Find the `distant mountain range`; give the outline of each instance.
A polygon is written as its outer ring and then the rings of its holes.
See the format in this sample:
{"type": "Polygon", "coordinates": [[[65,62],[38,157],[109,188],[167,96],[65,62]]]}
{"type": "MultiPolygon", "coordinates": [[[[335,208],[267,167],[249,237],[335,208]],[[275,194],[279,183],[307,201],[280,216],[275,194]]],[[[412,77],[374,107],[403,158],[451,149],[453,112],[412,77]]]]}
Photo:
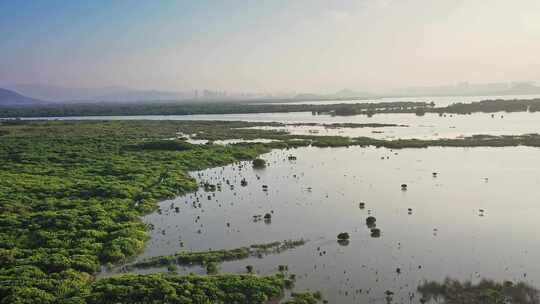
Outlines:
{"type": "Polygon", "coordinates": [[[344,89],[334,93],[328,94],[315,94],[307,93],[294,95],[294,99],[304,100],[341,99],[357,99],[391,97],[408,97],[445,96],[499,96],[522,95],[540,95],[540,87],[533,82],[492,83],[486,84],[471,84],[464,82],[456,85],[438,86],[414,87],[401,88],[371,92],[361,91],[356,91],[348,89],[344,89]]]}
{"type": "Polygon", "coordinates": [[[19,92],[32,98],[65,103],[78,102],[128,102],[151,101],[169,101],[186,99],[192,97],[194,93],[172,92],[153,90],[137,90],[123,87],[115,86],[96,88],[72,88],[52,85],[32,84],[21,84],[17,85],[5,85],[6,88],[19,92]]]}
{"type": "Polygon", "coordinates": [[[291,93],[283,94],[243,93],[228,93],[224,91],[200,90],[193,90],[181,92],[153,90],[142,90],[116,86],[96,88],[74,88],[51,85],[31,84],[3,85],[2,94],[0,98],[0,105],[22,105],[45,104],[44,100],[53,103],[87,103],[98,102],[121,103],[154,102],[180,102],[203,101],[260,101],[273,100],[284,102],[295,100],[307,100],[358,99],[388,97],[407,97],[444,96],[494,96],[540,94],[540,87],[533,82],[490,83],[486,84],[471,84],[464,82],[455,85],[420,87],[411,87],[369,92],[348,89],[344,89],[333,93],[323,94],[304,93],[300,94],[291,93]]]}
{"type": "Polygon", "coordinates": [[[47,102],[37,99],[25,96],[18,93],[14,91],[0,88],[0,106],[30,106],[37,105],[46,104],[47,102]]]}

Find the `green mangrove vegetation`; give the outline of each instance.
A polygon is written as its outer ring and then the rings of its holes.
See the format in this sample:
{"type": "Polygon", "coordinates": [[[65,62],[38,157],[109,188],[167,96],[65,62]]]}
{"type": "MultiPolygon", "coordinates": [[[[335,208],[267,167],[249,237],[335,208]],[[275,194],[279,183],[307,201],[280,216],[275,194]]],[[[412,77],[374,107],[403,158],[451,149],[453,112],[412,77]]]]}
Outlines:
{"type": "MultiPolygon", "coordinates": [[[[221,128],[219,123],[194,124],[171,122],[40,122],[8,121],[0,124],[0,262],[0,303],[164,303],[262,303],[278,294],[288,279],[230,275],[206,277],[169,275],[129,275],[97,280],[95,276],[103,264],[123,263],[141,251],[148,237],[149,227],[142,223],[141,216],[155,209],[158,200],[196,190],[198,185],[187,172],[254,158],[272,148],[264,145],[193,145],[180,140],[163,140],[174,137],[179,132],[192,132],[221,128]]],[[[283,249],[292,243],[254,245],[249,251],[264,252],[283,249]]],[[[207,267],[210,273],[216,272],[217,265],[209,263],[207,267]]],[[[242,123],[225,123],[228,127],[246,125],[242,123]]],[[[193,255],[184,259],[196,259],[193,255]]]]}
{"type": "Polygon", "coordinates": [[[253,275],[235,275],[231,274],[211,276],[195,276],[191,275],[183,276],[168,274],[157,274],[143,275],[127,274],[99,280],[93,285],[92,293],[88,295],[86,299],[88,304],[102,304],[161,303],[182,304],[191,303],[203,304],[208,303],[227,304],[231,303],[246,304],[264,304],[270,300],[279,298],[283,293],[285,285],[283,275],[260,277],[253,275]]]}
{"type": "MultiPolygon", "coordinates": [[[[248,128],[268,124],[239,122],[139,121],[2,121],[0,125],[0,303],[262,303],[280,294],[288,279],[281,277],[260,277],[251,275],[181,276],[176,274],[126,275],[96,280],[96,275],[103,265],[113,265],[127,262],[144,248],[149,229],[141,220],[141,216],[157,209],[157,201],[197,190],[199,185],[187,172],[228,164],[242,160],[252,160],[274,148],[291,148],[310,145],[318,147],[343,147],[354,145],[399,148],[503,146],[527,145],[540,148],[540,134],[513,136],[477,136],[448,140],[379,140],[375,139],[315,136],[294,136],[278,132],[248,128]],[[269,138],[277,141],[263,144],[243,143],[223,146],[190,144],[178,138],[179,134],[196,134],[201,138],[269,138]]],[[[245,248],[231,251],[200,254],[180,253],[180,260],[204,264],[210,273],[216,273],[219,261],[246,256],[245,248]]],[[[263,244],[248,247],[248,255],[284,248],[278,245],[263,244]]]]}
{"type": "Polygon", "coordinates": [[[326,303],[326,301],[322,299],[322,294],[318,291],[316,292],[311,292],[297,293],[293,292],[291,295],[291,299],[285,301],[283,304],[315,304],[321,302],[326,303]]]}
{"type": "Polygon", "coordinates": [[[249,245],[249,247],[244,247],[226,250],[215,250],[199,252],[179,252],[172,256],[160,256],[146,259],[126,266],[128,269],[137,268],[159,267],[171,265],[171,264],[188,266],[195,265],[209,265],[213,263],[219,263],[229,261],[246,259],[252,257],[260,257],[271,254],[277,254],[303,245],[307,242],[302,239],[297,240],[292,240],[278,241],[270,243],[249,245]]]}
{"type": "Polygon", "coordinates": [[[261,145],[245,146],[200,146],[161,139],[177,132],[176,126],[165,124],[100,122],[81,123],[58,122],[4,123],[0,126],[3,134],[0,139],[0,303],[84,303],[92,293],[94,277],[102,264],[123,262],[141,251],[148,237],[148,227],[142,223],[140,216],[155,209],[158,200],[196,190],[198,186],[193,178],[188,175],[188,171],[226,164],[240,160],[253,158],[269,149],[261,145]]]}
{"type": "Polygon", "coordinates": [[[253,167],[254,168],[258,169],[262,169],[266,167],[266,161],[263,159],[258,158],[254,159],[252,163],[253,167]]]}

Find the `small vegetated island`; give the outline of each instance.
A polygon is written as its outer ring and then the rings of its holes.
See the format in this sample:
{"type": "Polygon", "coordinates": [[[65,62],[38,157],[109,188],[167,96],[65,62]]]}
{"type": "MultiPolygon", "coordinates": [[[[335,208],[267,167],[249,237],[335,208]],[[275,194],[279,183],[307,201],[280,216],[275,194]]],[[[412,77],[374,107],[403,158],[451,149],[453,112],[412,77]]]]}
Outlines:
{"type": "Polygon", "coordinates": [[[262,257],[271,254],[275,254],[304,245],[306,241],[302,239],[297,240],[288,240],[262,244],[254,244],[249,246],[226,250],[218,250],[199,252],[179,252],[171,256],[159,256],[143,260],[126,266],[128,268],[144,268],[160,266],[179,265],[208,265],[212,263],[218,263],[222,262],[246,259],[250,257],[262,257]]]}
{"type": "MultiPolygon", "coordinates": [[[[480,136],[451,140],[406,140],[386,141],[377,139],[312,136],[292,136],[282,132],[248,129],[262,124],[242,122],[130,121],[33,121],[1,121],[0,127],[0,303],[265,303],[280,296],[292,282],[284,267],[271,276],[256,276],[248,268],[246,274],[182,275],[172,273],[143,275],[135,274],[116,275],[106,279],[95,279],[103,265],[115,266],[127,263],[143,249],[149,229],[141,220],[141,216],[157,209],[157,201],[197,190],[198,184],[187,172],[227,164],[242,160],[253,160],[274,148],[292,148],[300,146],[334,147],[354,145],[369,145],[393,148],[420,148],[432,146],[508,146],[523,145],[540,147],[540,135],[506,136],[480,136]],[[263,144],[245,143],[230,145],[194,145],[177,138],[180,134],[195,134],[202,139],[253,138],[268,138],[276,141],[263,144]]],[[[187,262],[208,265],[229,258],[239,258],[274,248],[287,248],[300,243],[257,244],[230,252],[210,252],[197,255],[182,253],[168,259],[145,261],[149,263],[187,262]]],[[[316,303],[323,298],[316,293],[293,293],[287,303],[316,303]]],[[[219,270],[211,266],[209,272],[214,273],[219,270]]]]}

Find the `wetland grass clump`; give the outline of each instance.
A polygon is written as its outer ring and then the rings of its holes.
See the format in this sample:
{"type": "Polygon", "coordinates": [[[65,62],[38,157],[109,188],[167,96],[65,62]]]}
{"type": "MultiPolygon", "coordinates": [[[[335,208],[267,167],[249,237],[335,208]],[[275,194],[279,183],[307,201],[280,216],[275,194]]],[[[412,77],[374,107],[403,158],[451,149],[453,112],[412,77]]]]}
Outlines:
{"type": "Polygon", "coordinates": [[[217,188],[217,186],[213,184],[211,184],[207,182],[203,183],[203,188],[205,192],[215,192],[217,188]]]}
{"type": "Polygon", "coordinates": [[[278,253],[285,250],[292,249],[305,245],[307,241],[303,239],[299,239],[297,240],[287,240],[279,242],[275,242],[263,244],[254,244],[249,247],[258,253],[264,253],[269,254],[274,253],[278,253]]]}
{"type": "Polygon", "coordinates": [[[311,145],[315,147],[347,147],[354,144],[354,143],[351,139],[347,137],[333,136],[317,136],[312,138],[313,141],[312,141],[311,145]]]}
{"type": "Polygon", "coordinates": [[[227,250],[217,250],[197,252],[180,252],[172,256],[161,256],[146,259],[126,266],[126,269],[141,268],[161,267],[176,264],[186,266],[198,265],[207,266],[213,263],[220,263],[228,261],[242,260],[251,257],[263,257],[264,255],[277,254],[303,245],[307,242],[302,239],[297,240],[292,240],[280,241],[262,244],[255,244],[248,247],[243,247],[227,250]]]}
{"type": "Polygon", "coordinates": [[[344,232],[337,234],[337,240],[338,244],[342,246],[346,246],[349,245],[350,240],[349,242],[350,237],[349,233],[345,232],[344,232]]]}
{"type": "Polygon", "coordinates": [[[374,227],[376,224],[376,218],[372,216],[370,216],[366,218],[366,225],[369,227],[374,227]]]}
{"type": "Polygon", "coordinates": [[[286,289],[290,289],[294,288],[295,282],[295,281],[288,278],[286,279],[285,280],[285,287],[286,289]]]}
{"type": "Polygon", "coordinates": [[[284,302],[281,303],[284,304],[316,304],[323,300],[322,297],[322,293],[319,291],[315,292],[305,292],[299,293],[295,292],[291,293],[291,299],[288,300],[284,302]]]}
{"type": "Polygon", "coordinates": [[[162,303],[225,303],[248,304],[267,304],[270,300],[280,298],[285,290],[285,279],[277,275],[262,277],[250,274],[221,274],[209,276],[188,275],[182,276],[170,274],[151,274],[147,275],[127,274],[98,280],[90,285],[92,292],[85,296],[86,301],[76,303],[100,304],[162,303]]]}
{"type": "Polygon", "coordinates": [[[284,266],[278,275],[284,278],[285,288],[288,289],[293,289],[296,281],[296,275],[294,274],[289,274],[289,276],[287,277],[285,272],[288,271],[288,266],[282,265],[283,266],[284,266]]]}
{"type": "Polygon", "coordinates": [[[197,264],[202,265],[210,263],[229,261],[244,259],[250,256],[250,252],[248,248],[244,247],[228,250],[220,250],[201,252],[181,252],[176,254],[174,258],[177,263],[181,265],[188,265],[197,264]]]}
{"type": "Polygon", "coordinates": [[[167,270],[170,272],[177,272],[178,268],[176,264],[170,264],[167,266],[167,270]]]}
{"type": "Polygon", "coordinates": [[[350,237],[349,233],[345,232],[344,232],[337,234],[337,239],[340,240],[349,240],[350,238],[350,237]]]}
{"type": "Polygon", "coordinates": [[[219,271],[219,267],[217,263],[215,262],[210,262],[206,264],[206,270],[208,275],[214,275],[218,273],[219,271]]]}
{"type": "Polygon", "coordinates": [[[372,228],[370,231],[370,236],[373,238],[379,238],[381,234],[381,230],[378,228],[372,228]]]}
{"type": "Polygon", "coordinates": [[[152,140],[136,144],[124,146],[124,149],[133,150],[140,150],[138,151],[144,150],[153,151],[151,150],[160,151],[184,151],[194,149],[196,146],[185,141],[179,140],[152,140]]]}
{"type": "Polygon", "coordinates": [[[254,169],[264,169],[266,166],[266,161],[260,158],[257,158],[253,160],[252,163],[254,169]]]}

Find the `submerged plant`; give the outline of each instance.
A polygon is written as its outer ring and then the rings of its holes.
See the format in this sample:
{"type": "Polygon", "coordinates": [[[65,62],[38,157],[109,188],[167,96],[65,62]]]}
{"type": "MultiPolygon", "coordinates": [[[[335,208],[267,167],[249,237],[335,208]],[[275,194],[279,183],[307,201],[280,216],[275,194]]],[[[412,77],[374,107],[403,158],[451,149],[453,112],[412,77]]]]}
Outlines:
{"type": "Polygon", "coordinates": [[[340,240],[349,240],[350,236],[349,233],[345,232],[341,232],[343,233],[339,233],[337,236],[337,239],[340,240]]]}
{"type": "Polygon", "coordinates": [[[376,224],[376,218],[372,216],[370,216],[366,218],[366,224],[368,227],[373,226],[376,224]]]}
{"type": "Polygon", "coordinates": [[[318,303],[323,300],[322,299],[322,293],[318,291],[313,293],[309,292],[305,292],[299,293],[293,292],[291,295],[291,299],[287,300],[281,304],[314,304],[318,303]]]}
{"type": "Polygon", "coordinates": [[[370,234],[372,238],[376,238],[380,237],[381,233],[381,230],[377,228],[372,228],[370,232],[372,233],[370,234]]]}
{"type": "Polygon", "coordinates": [[[291,240],[279,241],[262,244],[254,244],[249,246],[226,250],[214,250],[198,252],[179,252],[172,256],[161,256],[149,258],[127,266],[127,268],[144,268],[165,266],[175,264],[187,266],[198,265],[208,265],[211,263],[218,263],[230,261],[246,259],[250,257],[262,257],[265,255],[274,254],[278,254],[284,251],[292,249],[303,245],[307,242],[302,239],[297,240],[291,240]]]}
{"type": "Polygon", "coordinates": [[[207,274],[212,275],[217,274],[219,271],[219,267],[217,263],[215,262],[209,262],[206,266],[207,274]]]}
{"type": "Polygon", "coordinates": [[[262,159],[258,158],[257,158],[252,161],[253,168],[258,169],[262,169],[266,167],[266,161],[262,159]]]}

